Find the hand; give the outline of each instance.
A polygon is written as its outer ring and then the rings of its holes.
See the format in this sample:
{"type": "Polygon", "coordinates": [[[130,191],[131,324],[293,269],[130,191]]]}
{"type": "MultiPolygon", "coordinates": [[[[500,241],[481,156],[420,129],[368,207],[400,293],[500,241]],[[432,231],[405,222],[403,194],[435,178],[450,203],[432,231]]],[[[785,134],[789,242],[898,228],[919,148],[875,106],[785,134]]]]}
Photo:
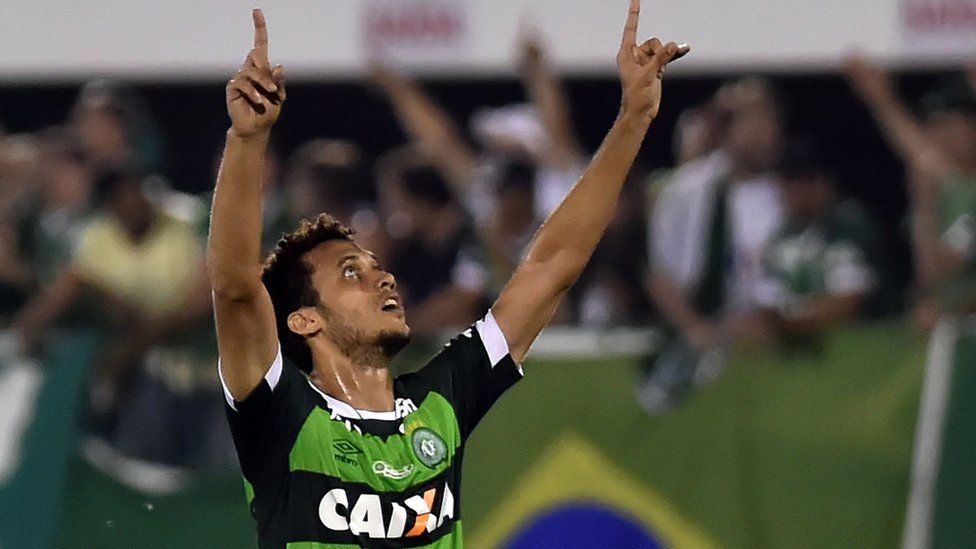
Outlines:
{"type": "Polygon", "coordinates": [[[857,54],[848,57],[845,63],[845,71],[850,85],[861,98],[868,102],[877,102],[885,100],[893,95],[893,86],[889,77],[882,69],[870,62],[862,56],[857,54]]]}
{"type": "Polygon", "coordinates": [[[271,69],[268,59],[268,40],[265,20],[262,11],[256,8],[252,13],[254,28],[254,45],[241,68],[228,83],[226,87],[226,97],[227,109],[232,123],[231,132],[240,137],[247,137],[268,131],[279,115],[282,103],[285,99],[284,70],[280,64],[271,69]]]}
{"type": "Polygon", "coordinates": [[[544,48],[539,38],[537,31],[533,30],[523,30],[519,40],[519,57],[517,62],[518,70],[522,73],[528,75],[535,73],[543,66],[545,57],[544,48]]]}
{"type": "Polygon", "coordinates": [[[713,323],[706,320],[700,320],[687,327],[684,331],[684,338],[696,349],[702,352],[716,348],[720,345],[720,329],[713,323]]]}
{"type": "Polygon", "coordinates": [[[665,68],[670,61],[680,58],[690,51],[690,47],[670,42],[663,44],[658,38],[652,38],[638,46],[636,42],[640,5],[640,0],[631,0],[629,13],[623,33],[621,46],[617,56],[617,63],[619,70],[622,89],[622,99],[621,114],[641,116],[648,123],[657,116],[661,95],[661,80],[665,68]]]}

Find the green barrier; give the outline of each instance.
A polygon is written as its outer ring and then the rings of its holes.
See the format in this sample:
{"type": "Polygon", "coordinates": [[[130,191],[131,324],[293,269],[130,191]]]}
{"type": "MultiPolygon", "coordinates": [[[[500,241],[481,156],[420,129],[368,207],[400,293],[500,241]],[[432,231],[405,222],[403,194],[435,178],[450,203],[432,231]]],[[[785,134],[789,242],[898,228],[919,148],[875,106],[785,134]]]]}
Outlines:
{"type": "MultiPolygon", "coordinates": [[[[737,358],[714,384],[694,395],[668,415],[649,419],[633,401],[634,368],[630,362],[618,360],[528,361],[525,379],[506,394],[477,429],[467,450],[462,502],[469,547],[490,546],[503,541],[520,520],[528,519],[521,487],[546,485],[527,476],[541,471],[549,482],[578,480],[574,467],[605,467],[615,473],[599,486],[606,500],[626,505],[626,497],[606,491],[624,480],[630,487],[622,492],[653,495],[654,502],[635,503],[634,516],[671,516],[672,529],[683,528],[670,539],[706,540],[728,548],[791,547],[876,548],[897,546],[901,536],[914,427],[925,353],[925,338],[896,323],[840,330],[825,340],[819,356],[760,353],[737,358]],[[566,457],[566,448],[594,448],[592,460],[566,457]],[[549,467],[548,456],[557,456],[562,467],[549,467]]],[[[80,463],[73,470],[61,547],[200,547],[254,547],[254,533],[238,478],[197,483],[180,495],[151,499],[121,487],[80,463]]]]}
{"type": "MultiPolygon", "coordinates": [[[[540,466],[540,458],[569,433],[590,442],[642,490],[661,496],[683,519],[723,548],[789,547],[877,548],[898,546],[901,536],[914,428],[925,353],[925,338],[895,323],[841,330],[826,339],[819,356],[790,356],[769,352],[738,357],[716,382],[662,417],[648,418],[633,401],[634,371],[614,361],[544,362],[526,365],[526,379],[506,395],[478,429],[468,448],[463,498],[466,523],[472,539],[496,541],[499,535],[487,535],[498,521],[509,523],[520,486],[530,482],[518,472],[540,466]]],[[[574,471],[564,471],[567,482],[574,482],[574,471]]]]}
{"type": "Polygon", "coordinates": [[[26,414],[24,428],[19,435],[3,442],[10,445],[6,449],[18,454],[16,466],[5,483],[0,486],[0,548],[52,548],[57,535],[70,459],[74,452],[77,430],[77,418],[89,366],[97,345],[97,338],[89,334],[65,333],[59,336],[59,344],[51,347],[43,370],[36,372],[35,384],[25,389],[24,400],[18,404],[26,414]]]}

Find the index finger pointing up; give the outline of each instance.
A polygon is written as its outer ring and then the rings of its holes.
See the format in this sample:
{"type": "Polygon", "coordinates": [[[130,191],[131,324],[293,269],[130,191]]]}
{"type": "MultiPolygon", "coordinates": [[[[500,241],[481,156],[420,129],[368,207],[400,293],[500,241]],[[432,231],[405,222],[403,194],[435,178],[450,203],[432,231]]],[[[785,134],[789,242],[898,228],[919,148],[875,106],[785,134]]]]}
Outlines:
{"type": "Polygon", "coordinates": [[[622,38],[622,47],[631,47],[636,45],[638,24],[640,9],[640,0],[631,0],[627,19],[622,38]]]}
{"type": "Polygon", "coordinates": [[[261,50],[266,54],[268,46],[268,39],[265,19],[261,10],[256,8],[252,11],[252,15],[254,27],[254,48],[261,50]]]}

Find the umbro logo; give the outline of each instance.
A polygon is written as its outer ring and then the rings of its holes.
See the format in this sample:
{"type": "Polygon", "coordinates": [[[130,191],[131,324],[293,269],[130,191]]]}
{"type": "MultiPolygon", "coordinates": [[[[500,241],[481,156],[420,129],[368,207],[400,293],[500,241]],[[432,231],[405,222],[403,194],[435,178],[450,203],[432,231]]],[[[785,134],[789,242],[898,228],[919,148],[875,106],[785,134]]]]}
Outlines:
{"type": "Polygon", "coordinates": [[[349,441],[344,439],[341,439],[333,441],[333,448],[337,451],[344,455],[348,455],[361,454],[363,453],[359,448],[349,441]]]}

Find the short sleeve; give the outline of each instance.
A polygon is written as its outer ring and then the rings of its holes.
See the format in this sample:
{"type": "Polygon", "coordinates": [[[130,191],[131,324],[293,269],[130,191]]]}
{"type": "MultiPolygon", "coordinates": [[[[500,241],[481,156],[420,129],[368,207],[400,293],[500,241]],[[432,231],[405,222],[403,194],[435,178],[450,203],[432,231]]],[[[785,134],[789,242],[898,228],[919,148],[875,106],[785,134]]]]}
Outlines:
{"type": "Polygon", "coordinates": [[[275,359],[259,385],[245,399],[238,401],[234,400],[226,386],[223,375],[224,364],[218,360],[218,367],[232,436],[240,459],[242,471],[247,479],[254,485],[272,485],[279,480],[273,477],[282,471],[276,465],[287,462],[287,452],[312,406],[308,393],[306,377],[296,368],[284,362],[279,348],[275,359]]]}
{"type": "Polygon", "coordinates": [[[431,391],[438,392],[451,403],[457,416],[462,437],[466,439],[491,407],[505,391],[523,377],[523,370],[510,355],[507,341],[490,310],[485,317],[450,341],[441,352],[419,371],[401,378],[405,392],[420,401],[431,391]]]}
{"type": "Polygon", "coordinates": [[[95,282],[102,282],[106,277],[104,272],[111,262],[105,260],[114,243],[104,221],[94,221],[82,231],[72,252],[72,264],[75,271],[87,280],[95,282]]]}

